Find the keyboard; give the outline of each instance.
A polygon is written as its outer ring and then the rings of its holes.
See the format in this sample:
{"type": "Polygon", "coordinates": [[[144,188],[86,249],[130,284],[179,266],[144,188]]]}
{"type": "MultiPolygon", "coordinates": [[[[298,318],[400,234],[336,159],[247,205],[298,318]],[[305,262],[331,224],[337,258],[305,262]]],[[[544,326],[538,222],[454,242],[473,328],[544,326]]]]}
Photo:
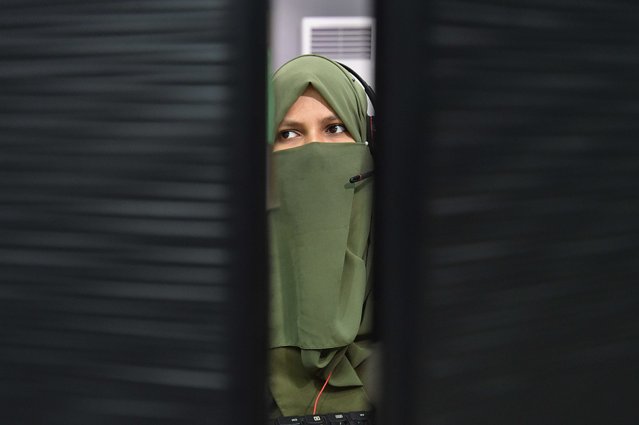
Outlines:
{"type": "Polygon", "coordinates": [[[362,412],[336,413],[315,415],[295,416],[280,417],[269,425],[373,425],[372,416],[371,412],[360,411],[362,412]]]}

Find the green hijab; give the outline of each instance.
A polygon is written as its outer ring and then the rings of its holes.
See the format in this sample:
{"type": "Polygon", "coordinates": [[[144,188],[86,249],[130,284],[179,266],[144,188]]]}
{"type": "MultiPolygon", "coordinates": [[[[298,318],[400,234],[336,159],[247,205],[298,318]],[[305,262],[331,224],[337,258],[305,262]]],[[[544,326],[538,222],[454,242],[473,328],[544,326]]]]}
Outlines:
{"type": "Polygon", "coordinates": [[[365,372],[371,351],[370,343],[372,304],[370,276],[372,255],[371,250],[372,178],[350,184],[349,177],[373,170],[372,158],[364,140],[366,132],[366,96],[361,86],[338,64],[324,57],[310,55],[293,59],[277,71],[272,81],[275,103],[274,126],[275,130],[292,105],[310,84],[320,93],[344,123],[356,143],[314,143],[273,153],[271,159],[273,173],[272,200],[269,210],[271,269],[271,292],[270,389],[280,414],[291,415],[311,413],[316,395],[331,372],[330,380],[318,404],[318,413],[363,410],[369,407],[365,372]]]}
{"type": "Polygon", "coordinates": [[[367,97],[361,85],[339,64],[324,57],[313,55],[305,55],[292,60],[285,64],[273,75],[273,89],[275,100],[275,107],[272,143],[276,134],[277,127],[284,117],[290,107],[306,89],[310,83],[317,90],[344,122],[345,126],[357,143],[364,143],[366,135],[367,117],[367,97]]]}

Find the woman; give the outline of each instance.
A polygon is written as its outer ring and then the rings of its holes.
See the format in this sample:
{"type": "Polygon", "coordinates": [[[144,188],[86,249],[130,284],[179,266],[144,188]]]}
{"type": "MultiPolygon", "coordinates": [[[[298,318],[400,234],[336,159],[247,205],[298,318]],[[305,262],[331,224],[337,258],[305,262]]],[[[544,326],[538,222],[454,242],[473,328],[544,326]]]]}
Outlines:
{"type": "Polygon", "coordinates": [[[273,77],[275,108],[272,165],[273,176],[269,210],[271,263],[271,330],[269,387],[274,401],[272,416],[356,411],[370,409],[372,340],[372,302],[370,278],[371,250],[372,178],[350,183],[351,177],[373,171],[373,162],[365,139],[367,122],[367,98],[361,86],[342,66],[324,57],[309,55],[296,58],[282,66],[273,77]]]}

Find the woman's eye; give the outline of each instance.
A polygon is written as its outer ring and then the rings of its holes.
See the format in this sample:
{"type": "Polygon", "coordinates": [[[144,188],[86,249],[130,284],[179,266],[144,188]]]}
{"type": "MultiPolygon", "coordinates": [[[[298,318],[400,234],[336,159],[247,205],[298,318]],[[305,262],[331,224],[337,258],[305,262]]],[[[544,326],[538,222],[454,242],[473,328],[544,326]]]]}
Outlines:
{"type": "Polygon", "coordinates": [[[336,134],[343,133],[347,131],[345,126],[342,124],[334,124],[327,127],[328,132],[332,134],[336,134]]]}
{"type": "Polygon", "coordinates": [[[284,130],[279,133],[280,138],[284,140],[291,139],[289,138],[295,137],[296,133],[294,131],[288,130],[284,130]]]}

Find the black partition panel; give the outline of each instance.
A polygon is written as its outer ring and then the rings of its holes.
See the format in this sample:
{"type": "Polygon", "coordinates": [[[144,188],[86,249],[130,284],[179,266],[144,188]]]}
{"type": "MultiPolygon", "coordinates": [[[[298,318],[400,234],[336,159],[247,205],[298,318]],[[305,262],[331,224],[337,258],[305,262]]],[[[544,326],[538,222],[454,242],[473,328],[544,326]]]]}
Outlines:
{"type": "Polygon", "coordinates": [[[265,34],[266,5],[240,0],[124,1],[7,0],[0,3],[0,422],[4,424],[104,425],[263,423],[265,258],[263,221],[265,34]]]}
{"type": "Polygon", "coordinates": [[[418,2],[402,0],[377,3],[378,35],[377,77],[379,100],[378,250],[385,360],[386,395],[382,408],[383,423],[456,424],[636,424],[639,365],[639,148],[639,3],[616,1],[471,1],[449,0],[418,2]]]}

